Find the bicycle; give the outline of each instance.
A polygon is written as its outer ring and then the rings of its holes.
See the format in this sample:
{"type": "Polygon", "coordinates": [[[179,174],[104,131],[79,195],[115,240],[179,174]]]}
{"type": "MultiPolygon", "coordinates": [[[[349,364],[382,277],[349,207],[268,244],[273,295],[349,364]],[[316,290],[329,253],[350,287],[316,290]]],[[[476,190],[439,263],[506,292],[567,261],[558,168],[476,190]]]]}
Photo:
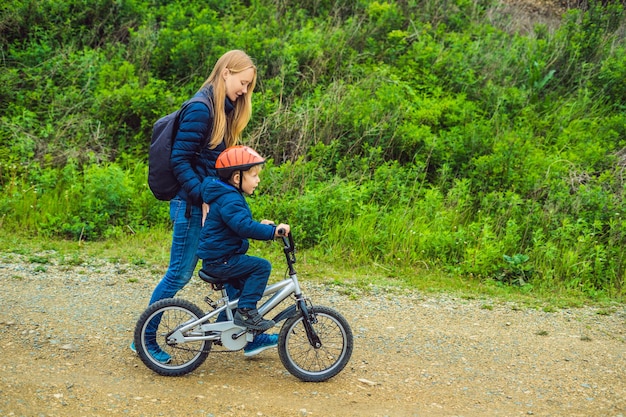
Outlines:
{"type": "MultiPolygon", "coordinates": [[[[221,298],[213,302],[208,295],[205,300],[213,310],[206,312],[191,302],[180,298],[163,299],[151,305],[141,314],[134,331],[134,342],[141,361],[151,370],[163,376],[181,376],[192,372],[204,363],[214,344],[220,345],[228,351],[239,351],[254,338],[255,332],[233,324],[233,313],[237,306],[237,300],[230,300],[224,287],[227,278],[211,276],[200,270],[198,276],[216,291],[221,291],[221,298]],[[215,321],[221,312],[225,312],[227,321],[215,321]]],[[[320,382],[330,379],[342,371],[349,361],[353,350],[353,336],[349,323],[339,312],[329,307],[314,305],[302,292],[294,265],[296,261],[294,240],[291,232],[288,236],[281,236],[287,264],[287,278],[266,287],[263,297],[270,297],[257,309],[262,316],[273,310],[288,298],[293,297],[294,303],[277,314],[272,318],[277,324],[283,321],[278,338],[278,351],[280,360],[289,373],[305,382],[320,382]]]]}

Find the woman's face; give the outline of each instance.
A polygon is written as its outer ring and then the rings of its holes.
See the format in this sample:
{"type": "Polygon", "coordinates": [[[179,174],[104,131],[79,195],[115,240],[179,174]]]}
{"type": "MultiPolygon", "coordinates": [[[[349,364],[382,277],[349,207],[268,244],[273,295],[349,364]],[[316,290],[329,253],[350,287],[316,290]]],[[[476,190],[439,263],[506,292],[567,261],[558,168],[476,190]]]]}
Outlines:
{"type": "Polygon", "coordinates": [[[227,97],[234,103],[237,99],[237,98],[247,93],[248,87],[254,79],[255,75],[255,71],[252,67],[238,73],[233,73],[229,70],[225,68],[223,75],[225,82],[225,88],[227,97]]]}

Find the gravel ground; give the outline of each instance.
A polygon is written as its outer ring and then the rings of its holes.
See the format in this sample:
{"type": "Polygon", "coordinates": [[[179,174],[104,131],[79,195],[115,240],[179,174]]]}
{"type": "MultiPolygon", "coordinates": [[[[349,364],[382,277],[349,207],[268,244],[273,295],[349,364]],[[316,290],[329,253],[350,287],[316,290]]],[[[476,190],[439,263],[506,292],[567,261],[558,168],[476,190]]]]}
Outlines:
{"type": "MultiPolygon", "coordinates": [[[[344,314],[351,324],[355,338],[355,351],[345,371],[325,383],[302,383],[284,369],[274,348],[250,359],[240,353],[211,353],[207,361],[194,373],[178,378],[161,377],[148,370],[128,348],[136,319],[143,309],[159,275],[143,267],[103,263],[92,267],[28,263],[24,256],[0,252],[0,306],[0,415],[5,416],[399,416],[626,416],[626,311],[623,305],[609,311],[590,308],[560,310],[551,313],[494,302],[488,299],[472,300],[413,292],[399,294],[373,287],[367,294],[346,294],[331,286],[300,282],[315,304],[331,306],[344,314]]],[[[200,305],[209,288],[196,278],[179,295],[200,305]]]]}

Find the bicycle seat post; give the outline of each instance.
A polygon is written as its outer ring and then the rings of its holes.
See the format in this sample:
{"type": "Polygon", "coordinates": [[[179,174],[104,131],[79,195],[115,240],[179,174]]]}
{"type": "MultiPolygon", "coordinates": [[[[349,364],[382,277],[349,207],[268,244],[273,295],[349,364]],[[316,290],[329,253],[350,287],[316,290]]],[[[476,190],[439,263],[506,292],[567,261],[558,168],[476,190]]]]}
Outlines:
{"type": "MultiPolygon", "coordinates": [[[[228,306],[230,300],[227,292],[225,286],[222,284],[218,286],[222,296],[221,300],[223,303],[223,305],[228,306]]],[[[228,307],[225,309],[225,313],[228,321],[233,321],[234,319],[232,311],[228,307]]],[[[216,287],[215,287],[216,291],[218,288],[216,287]]]]}
{"type": "MultiPolygon", "coordinates": [[[[199,277],[204,281],[210,284],[213,290],[221,292],[221,299],[215,302],[215,308],[219,308],[223,305],[228,307],[229,301],[229,297],[225,287],[227,280],[223,279],[223,278],[210,275],[201,269],[198,273],[199,277]]],[[[232,311],[227,307],[225,313],[229,321],[234,320],[232,311]]]]}

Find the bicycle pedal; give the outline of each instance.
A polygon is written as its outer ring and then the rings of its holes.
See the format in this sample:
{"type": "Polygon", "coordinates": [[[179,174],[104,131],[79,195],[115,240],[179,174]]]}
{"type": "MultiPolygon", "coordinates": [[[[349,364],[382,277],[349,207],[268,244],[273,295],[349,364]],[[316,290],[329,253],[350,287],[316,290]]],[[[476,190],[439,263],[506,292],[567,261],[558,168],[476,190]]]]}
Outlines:
{"type": "Polygon", "coordinates": [[[216,301],[212,299],[208,296],[206,296],[204,300],[210,306],[214,309],[216,309],[221,306],[224,305],[224,300],[222,299],[216,301]]]}

